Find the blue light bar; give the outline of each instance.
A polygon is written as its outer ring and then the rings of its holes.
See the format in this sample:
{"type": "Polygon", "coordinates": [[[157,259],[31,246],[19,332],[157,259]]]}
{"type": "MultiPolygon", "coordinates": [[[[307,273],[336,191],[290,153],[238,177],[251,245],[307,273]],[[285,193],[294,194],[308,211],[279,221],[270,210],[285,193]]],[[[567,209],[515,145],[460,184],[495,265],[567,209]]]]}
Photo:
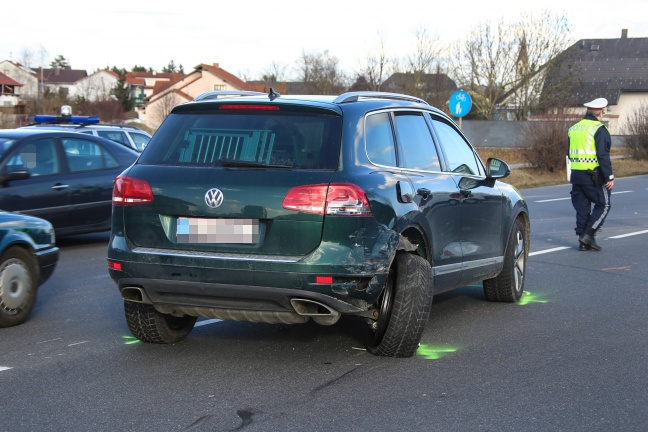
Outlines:
{"type": "Polygon", "coordinates": [[[93,124],[98,124],[100,120],[99,117],[93,116],[73,116],[41,115],[34,116],[34,123],[61,124],[76,124],[80,125],[93,124]]]}

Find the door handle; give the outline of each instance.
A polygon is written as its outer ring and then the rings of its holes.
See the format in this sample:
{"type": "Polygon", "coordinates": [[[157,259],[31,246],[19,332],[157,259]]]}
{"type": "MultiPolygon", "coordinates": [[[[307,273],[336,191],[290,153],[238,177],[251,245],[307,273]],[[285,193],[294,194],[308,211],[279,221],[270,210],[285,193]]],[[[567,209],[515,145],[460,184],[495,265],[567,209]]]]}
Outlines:
{"type": "Polygon", "coordinates": [[[61,190],[69,187],[69,185],[65,184],[60,184],[60,183],[53,186],[52,185],[52,189],[59,190],[61,190]]]}

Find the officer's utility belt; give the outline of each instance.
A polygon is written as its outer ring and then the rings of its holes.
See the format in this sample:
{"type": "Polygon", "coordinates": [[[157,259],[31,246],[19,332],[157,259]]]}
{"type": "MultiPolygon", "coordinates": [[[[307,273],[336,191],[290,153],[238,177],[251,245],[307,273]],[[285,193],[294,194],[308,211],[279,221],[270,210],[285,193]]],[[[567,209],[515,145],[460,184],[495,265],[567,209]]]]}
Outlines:
{"type": "Polygon", "coordinates": [[[595,186],[599,186],[602,184],[602,180],[600,172],[600,167],[594,167],[596,168],[590,170],[586,170],[587,173],[592,176],[593,183],[595,186]]]}

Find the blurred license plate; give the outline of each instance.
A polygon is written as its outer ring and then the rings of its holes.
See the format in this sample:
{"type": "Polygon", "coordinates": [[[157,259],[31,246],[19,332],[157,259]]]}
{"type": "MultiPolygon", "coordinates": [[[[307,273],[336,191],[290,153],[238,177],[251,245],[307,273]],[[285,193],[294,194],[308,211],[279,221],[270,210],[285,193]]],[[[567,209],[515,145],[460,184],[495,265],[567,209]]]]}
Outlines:
{"type": "Polygon", "coordinates": [[[216,219],[184,218],[180,217],[177,221],[176,239],[177,243],[194,243],[229,244],[254,244],[259,242],[259,221],[256,219],[216,219]]]}

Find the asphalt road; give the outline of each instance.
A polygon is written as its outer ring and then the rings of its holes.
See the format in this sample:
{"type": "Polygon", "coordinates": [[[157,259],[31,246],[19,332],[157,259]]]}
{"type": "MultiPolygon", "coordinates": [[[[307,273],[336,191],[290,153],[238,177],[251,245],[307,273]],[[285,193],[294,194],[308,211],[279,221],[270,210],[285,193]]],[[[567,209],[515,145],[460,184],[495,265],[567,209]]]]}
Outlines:
{"type": "Polygon", "coordinates": [[[166,346],[140,343],[130,335],[123,316],[122,303],[106,268],[107,233],[60,239],[61,257],[54,275],[40,290],[37,306],[30,320],[21,326],[0,330],[0,431],[494,431],[645,431],[648,423],[648,389],[644,380],[648,369],[648,259],[645,245],[648,238],[648,176],[617,179],[610,215],[598,240],[604,251],[578,252],[568,185],[524,190],[532,215],[532,252],[528,265],[525,296],[520,304],[497,304],[484,301],[481,286],[470,286],[436,297],[419,353],[411,359],[378,358],[364,351],[361,323],[348,318],[329,328],[313,324],[288,326],[202,320],[184,342],[166,346]]]}

